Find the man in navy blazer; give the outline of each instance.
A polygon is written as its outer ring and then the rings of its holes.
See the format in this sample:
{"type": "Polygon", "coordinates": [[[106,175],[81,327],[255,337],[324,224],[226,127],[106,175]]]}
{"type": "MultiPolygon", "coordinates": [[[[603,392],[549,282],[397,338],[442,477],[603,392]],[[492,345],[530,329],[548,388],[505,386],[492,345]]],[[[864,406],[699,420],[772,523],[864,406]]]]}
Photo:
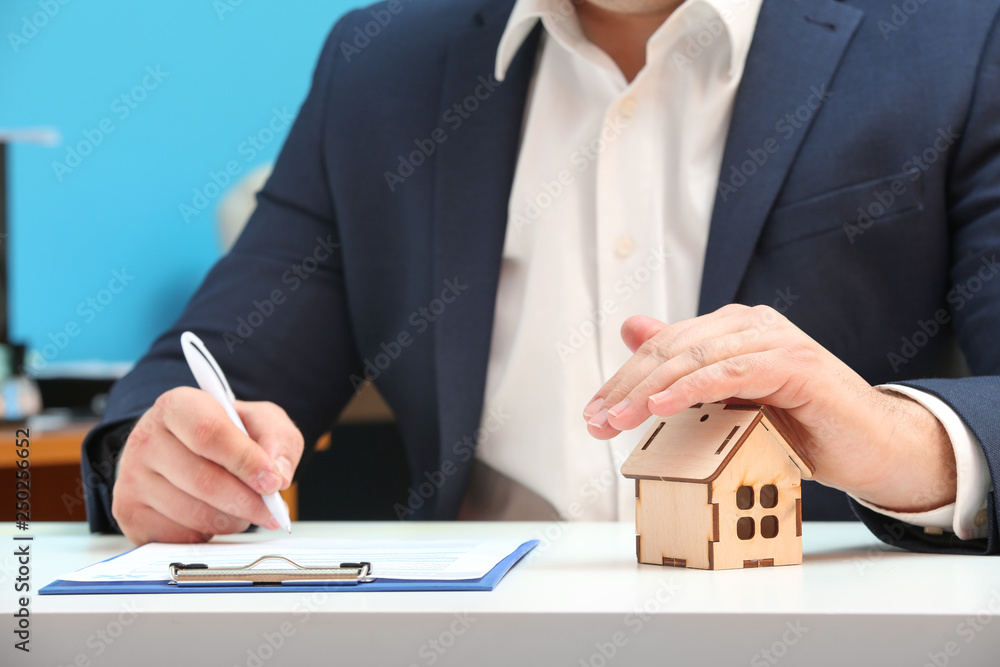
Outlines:
{"type": "MultiPolygon", "coordinates": [[[[443,1],[406,4],[372,44],[359,48],[350,37],[372,19],[367,9],[350,13],[334,27],[321,56],[309,94],[246,230],[233,250],[215,266],[177,323],[113,390],[103,423],[87,438],[83,465],[91,529],[122,530],[133,539],[202,539],[223,530],[212,530],[209,516],[198,526],[169,525],[151,533],[157,503],[122,483],[127,468],[158,457],[157,437],[204,445],[205,459],[233,461],[224,485],[206,474],[196,485],[198,494],[247,498],[291,473],[275,463],[284,441],[315,442],[356,390],[351,378],[365,375],[361,360],[375,358],[434,298],[453,300],[440,314],[419,315],[424,330],[375,382],[396,415],[415,482],[427,471],[449,470],[440,490],[411,513],[415,519],[454,519],[466,488],[474,445],[468,437],[480,423],[507,209],[539,36],[537,28],[517,53],[502,84],[489,77],[513,0],[443,1]],[[298,428],[260,432],[258,454],[233,452],[221,420],[199,417],[193,382],[179,348],[179,333],[189,329],[197,332],[223,362],[236,396],[280,405],[298,428]],[[464,98],[480,85],[490,97],[440,144],[434,138],[451,101],[464,98]],[[420,164],[404,168],[395,156],[413,151],[415,138],[431,138],[420,164]],[[251,302],[274,316],[245,320],[251,302]],[[127,440],[121,474],[115,487],[115,464],[127,440]]],[[[775,304],[775,286],[790,286],[799,299],[779,326],[808,336],[870,384],[906,383],[943,400],[976,436],[984,451],[992,480],[1000,473],[1000,351],[995,332],[1000,330],[1000,160],[1000,33],[997,1],[902,3],[901,7],[874,0],[764,0],[733,112],[712,217],[698,312],[708,317],[727,304],[775,304]],[[971,376],[954,378],[956,350],[960,345],[971,376]]],[[[986,538],[970,540],[929,532],[855,504],[853,509],[878,537],[910,549],[970,553],[996,553],[998,516],[991,490],[983,518],[986,538]]],[[[634,389],[611,383],[597,395],[617,401],[634,389]]],[[[258,421],[288,421],[276,406],[267,406],[258,421]]],[[[606,420],[590,430],[601,438],[616,430],[606,420]]]]}

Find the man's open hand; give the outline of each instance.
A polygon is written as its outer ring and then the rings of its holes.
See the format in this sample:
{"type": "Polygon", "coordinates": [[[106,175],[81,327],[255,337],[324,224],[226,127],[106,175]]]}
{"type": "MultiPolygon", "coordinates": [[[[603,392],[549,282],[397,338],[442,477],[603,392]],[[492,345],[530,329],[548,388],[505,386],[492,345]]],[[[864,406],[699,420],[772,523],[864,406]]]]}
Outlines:
{"type": "Polygon", "coordinates": [[[890,391],[873,388],[860,376],[771,307],[730,305],[710,314],[669,325],[648,317],[632,317],[623,324],[622,337],[634,355],[598,392],[584,411],[591,435],[604,440],[641,425],[652,415],[669,416],[698,403],[739,399],[773,406],[775,416],[804,450],[815,468],[814,479],[889,509],[900,511],[926,511],[954,501],[956,485],[954,454],[946,432],[936,418],[918,403],[890,391]]]}
{"type": "Polygon", "coordinates": [[[228,417],[220,404],[200,389],[182,387],[165,392],[139,420],[125,444],[113,493],[112,513],[126,537],[138,545],[148,542],[201,542],[215,535],[242,532],[252,523],[269,528],[279,527],[259,495],[287,488],[303,451],[303,436],[284,411],[273,403],[236,401],[234,405],[250,436],[244,435],[228,417]]]}

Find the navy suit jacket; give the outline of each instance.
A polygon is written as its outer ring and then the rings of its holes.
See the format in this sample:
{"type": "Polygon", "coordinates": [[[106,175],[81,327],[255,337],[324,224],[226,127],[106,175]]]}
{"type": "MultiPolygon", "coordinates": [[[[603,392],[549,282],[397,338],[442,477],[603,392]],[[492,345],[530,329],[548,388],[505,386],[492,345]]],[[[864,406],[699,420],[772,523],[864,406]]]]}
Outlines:
{"type": "MultiPolygon", "coordinates": [[[[93,530],[113,529],[107,471],[119,443],[106,436],[141,415],[165,389],[194,383],[179,352],[178,333],[189,328],[200,335],[225,369],[238,397],[280,403],[311,442],[330,425],[367,370],[396,414],[415,486],[432,478],[438,482],[429,497],[414,496],[400,514],[419,519],[453,519],[463,495],[480,418],[509,197],[540,30],[536,30],[519,51],[502,85],[493,80],[496,49],[513,0],[424,0],[405,4],[373,37],[362,38],[375,9],[356,10],[335,25],[319,61],[311,89],[246,230],[232,251],[215,266],[181,317],[112,393],[104,422],[83,445],[87,506],[93,530]]],[[[1000,41],[997,0],[959,2],[928,1],[910,15],[877,0],[764,0],[735,105],[711,225],[698,309],[704,314],[728,303],[771,304],[872,383],[907,381],[951,405],[982,442],[994,481],[1000,473],[1000,344],[1000,263],[1000,41]],[[948,379],[959,343],[973,377],[948,379]]],[[[860,508],[854,508],[879,537],[912,549],[997,552],[997,513],[990,493],[988,539],[962,542],[952,536],[932,537],[860,508]]],[[[806,495],[806,519],[835,502],[812,488],[806,495]]]]}

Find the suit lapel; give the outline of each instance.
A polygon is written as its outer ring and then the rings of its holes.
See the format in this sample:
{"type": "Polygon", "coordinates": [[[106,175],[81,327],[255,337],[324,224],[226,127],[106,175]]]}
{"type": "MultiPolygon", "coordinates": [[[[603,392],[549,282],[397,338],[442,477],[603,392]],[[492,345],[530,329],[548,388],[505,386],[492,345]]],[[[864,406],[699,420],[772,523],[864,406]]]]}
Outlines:
{"type": "Polygon", "coordinates": [[[817,101],[824,96],[863,15],[861,10],[833,0],[802,0],[792,3],[764,0],[740,88],[736,98],[713,211],[700,296],[699,314],[710,312],[734,300],[764,224],[816,114],[822,110],[817,101]],[[761,166],[752,159],[768,146],[766,163],[761,166]],[[787,114],[792,114],[795,122],[781,125],[787,114]],[[809,112],[795,116],[803,105],[809,112]]]}
{"type": "MultiPolygon", "coordinates": [[[[455,38],[446,58],[440,115],[448,138],[437,151],[434,209],[434,297],[441,297],[443,308],[434,323],[441,463],[466,461],[481,417],[495,303],[507,220],[507,209],[516,164],[528,85],[532,75],[540,25],[525,42],[500,85],[493,77],[496,51],[510,11],[509,3],[495,3],[476,16],[467,30],[455,38]]],[[[457,510],[465,480],[457,484],[445,484],[438,492],[435,516],[451,518],[457,510]]]]}

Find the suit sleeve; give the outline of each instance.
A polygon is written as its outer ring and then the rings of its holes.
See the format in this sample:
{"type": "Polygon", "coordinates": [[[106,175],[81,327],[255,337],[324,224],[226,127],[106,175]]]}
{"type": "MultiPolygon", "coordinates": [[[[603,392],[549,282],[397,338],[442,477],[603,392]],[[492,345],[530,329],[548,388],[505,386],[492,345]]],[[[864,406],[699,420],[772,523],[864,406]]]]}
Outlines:
{"type": "Polygon", "coordinates": [[[912,399],[932,413],[943,426],[952,446],[956,465],[956,502],[923,512],[905,513],[885,509],[849,494],[859,504],[894,519],[925,528],[925,532],[936,533],[951,532],[963,540],[969,540],[986,537],[988,522],[986,515],[986,500],[992,483],[982,445],[957,413],[935,396],[910,387],[898,385],[882,385],[887,389],[912,399]]]}
{"type": "MultiPolygon", "coordinates": [[[[959,379],[939,379],[917,380],[903,383],[938,397],[959,415],[982,445],[994,489],[1000,479],[1000,345],[997,334],[1000,329],[1000,122],[1000,29],[996,18],[980,61],[976,87],[965,126],[956,148],[950,170],[948,190],[952,253],[951,288],[946,298],[954,327],[974,377],[959,379]]],[[[932,535],[915,526],[897,521],[852,502],[856,513],[881,540],[911,550],[949,553],[1000,554],[998,531],[1000,521],[993,488],[987,495],[986,510],[989,525],[982,539],[962,540],[952,534],[932,535]]]]}
{"type": "Polygon", "coordinates": [[[214,266],[173,327],[162,335],[128,375],[113,386],[103,421],[84,441],[82,463],[86,507],[91,531],[117,531],[111,512],[114,467],[130,428],[163,392],[178,386],[195,384],[180,349],[179,334],[188,329],[198,334],[224,370],[237,397],[246,400],[268,400],[284,407],[310,444],[327,429],[352,393],[349,374],[359,371],[348,314],[333,195],[327,177],[324,137],[341,23],[332,30],[316,68],[312,86],[278,158],[274,172],[258,196],[258,207],[233,249],[214,266]]]}

